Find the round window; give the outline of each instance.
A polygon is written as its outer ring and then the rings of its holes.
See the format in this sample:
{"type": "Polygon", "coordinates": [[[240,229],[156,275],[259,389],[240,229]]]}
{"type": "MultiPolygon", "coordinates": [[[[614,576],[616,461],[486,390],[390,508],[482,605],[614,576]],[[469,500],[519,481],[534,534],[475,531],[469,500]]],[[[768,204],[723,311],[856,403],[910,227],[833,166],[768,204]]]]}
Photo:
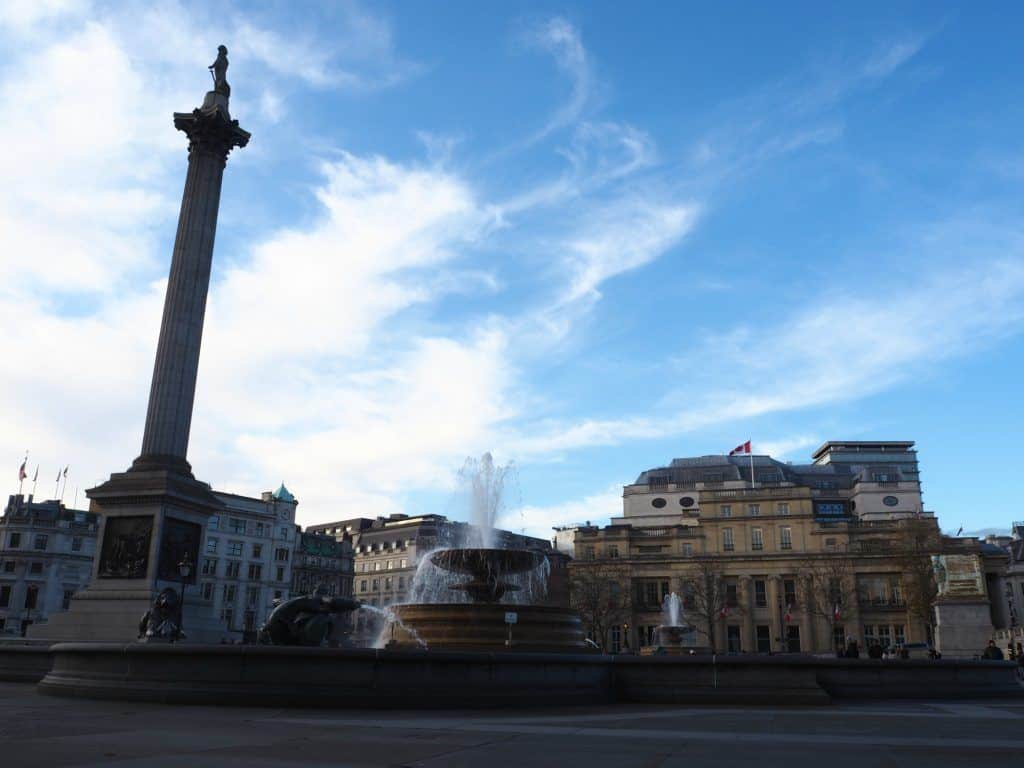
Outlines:
{"type": "Polygon", "coordinates": [[[662,508],[666,506],[666,499],[659,497],[652,500],[652,506],[656,508],[662,508]]]}
{"type": "Polygon", "coordinates": [[[883,503],[887,506],[893,507],[899,505],[899,499],[894,496],[887,496],[883,498],[883,503]]]}
{"type": "Polygon", "coordinates": [[[683,497],[678,501],[682,507],[692,507],[695,503],[693,497],[683,497]]]}

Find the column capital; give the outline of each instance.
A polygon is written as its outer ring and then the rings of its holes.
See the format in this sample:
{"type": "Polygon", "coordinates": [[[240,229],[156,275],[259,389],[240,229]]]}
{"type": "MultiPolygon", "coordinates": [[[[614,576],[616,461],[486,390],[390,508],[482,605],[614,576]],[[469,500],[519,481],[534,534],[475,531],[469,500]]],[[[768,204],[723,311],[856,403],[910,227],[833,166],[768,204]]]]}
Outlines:
{"type": "Polygon", "coordinates": [[[210,91],[202,107],[195,109],[189,113],[174,113],[174,124],[177,129],[184,132],[189,137],[189,154],[198,153],[211,154],[226,162],[227,156],[233,148],[246,146],[252,134],[240,127],[238,121],[231,118],[227,108],[227,98],[210,91]]]}

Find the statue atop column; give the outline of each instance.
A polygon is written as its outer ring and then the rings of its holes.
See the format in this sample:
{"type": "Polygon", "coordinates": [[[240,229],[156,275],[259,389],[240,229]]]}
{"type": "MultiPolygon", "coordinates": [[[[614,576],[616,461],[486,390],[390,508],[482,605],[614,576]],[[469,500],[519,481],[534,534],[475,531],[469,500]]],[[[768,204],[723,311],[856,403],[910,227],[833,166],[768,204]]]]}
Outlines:
{"type": "Polygon", "coordinates": [[[218,54],[216,60],[207,68],[210,70],[214,83],[214,92],[229,97],[230,95],[230,86],[226,80],[226,74],[229,64],[227,56],[228,50],[223,44],[218,47],[218,54]]]}

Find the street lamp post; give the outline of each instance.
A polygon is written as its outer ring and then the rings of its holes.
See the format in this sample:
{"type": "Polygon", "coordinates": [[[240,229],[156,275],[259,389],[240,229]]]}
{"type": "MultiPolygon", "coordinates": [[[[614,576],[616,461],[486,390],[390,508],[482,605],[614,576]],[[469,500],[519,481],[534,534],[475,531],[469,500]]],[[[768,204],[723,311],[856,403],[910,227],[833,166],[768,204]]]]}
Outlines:
{"type": "Polygon", "coordinates": [[[181,585],[179,605],[178,630],[177,635],[182,637],[183,633],[182,629],[183,621],[183,611],[185,599],[185,589],[187,581],[192,571],[192,564],[189,558],[188,552],[186,551],[177,566],[179,574],[181,578],[181,585]]]}

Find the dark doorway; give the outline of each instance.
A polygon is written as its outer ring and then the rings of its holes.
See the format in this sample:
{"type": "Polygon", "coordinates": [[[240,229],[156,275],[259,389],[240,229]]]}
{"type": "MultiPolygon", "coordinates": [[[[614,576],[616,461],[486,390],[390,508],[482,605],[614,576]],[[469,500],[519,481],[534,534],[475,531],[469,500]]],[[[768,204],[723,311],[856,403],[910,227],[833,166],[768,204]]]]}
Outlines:
{"type": "Polygon", "coordinates": [[[799,653],[801,650],[799,626],[788,626],[786,629],[786,651],[790,653],[799,653]]]}
{"type": "Polygon", "coordinates": [[[771,640],[770,627],[766,625],[757,625],[756,630],[757,651],[760,653],[771,653],[771,640]]]}
{"type": "Polygon", "coordinates": [[[741,645],[740,626],[727,626],[727,648],[729,653],[740,653],[742,649],[741,645]]]}

